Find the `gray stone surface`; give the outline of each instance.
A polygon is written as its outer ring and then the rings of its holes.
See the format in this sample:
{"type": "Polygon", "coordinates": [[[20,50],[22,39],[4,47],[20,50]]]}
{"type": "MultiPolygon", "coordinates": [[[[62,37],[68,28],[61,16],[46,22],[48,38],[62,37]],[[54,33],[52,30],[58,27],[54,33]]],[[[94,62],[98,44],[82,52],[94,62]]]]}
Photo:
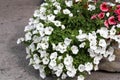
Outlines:
{"type": "MultiPolygon", "coordinates": [[[[38,71],[34,70],[31,66],[28,66],[28,61],[26,61],[25,56],[26,58],[25,50],[23,46],[24,45],[17,45],[16,42],[17,38],[18,38],[24,35],[23,29],[24,31],[24,26],[26,26],[29,18],[31,17],[34,11],[40,4],[40,0],[0,0],[0,80],[42,80],[39,76],[39,75],[38,71]]],[[[97,72],[93,72],[91,76],[88,76],[86,80],[120,80],[120,73],[113,73],[97,72]]],[[[45,80],[56,80],[54,79],[50,77],[45,80]]]]}
{"type": "MultiPolygon", "coordinates": [[[[114,52],[114,53],[116,56],[115,61],[111,62],[108,61],[108,59],[103,59],[100,64],[99,67],[100,70],[103,70],[111,72],[120,72],[120,49],[118,48],[116,48],[114,52]]],[[[114,44],[115,47],[119,46],[115,44],[114,44]]]]}

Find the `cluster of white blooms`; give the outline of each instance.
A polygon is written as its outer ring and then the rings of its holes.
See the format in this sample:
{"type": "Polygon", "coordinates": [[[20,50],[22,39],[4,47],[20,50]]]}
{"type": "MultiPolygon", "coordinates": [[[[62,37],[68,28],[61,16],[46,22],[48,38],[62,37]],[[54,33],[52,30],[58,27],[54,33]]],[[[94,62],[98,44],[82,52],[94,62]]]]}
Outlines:
{"type": "MultiPolygon", "coordinates": [[[[40,71],[40,75],[43,79],[46,77],[45,68],[49,68],[50,69],[52,74],[54,74],[58,77],[61,77],[61,79],[65,79],[68,77],[75,77],[77,74],[78,76],[77,79],[79,80],[83,80],[85,79],[84,75],[80,74],[79,75],[77,73],[87,72],[89,75],[93,69],[96,70],[98,70],[98,65],[103,57],[108,58],[109,61],[111,61],[115,60],[114,49],[110,44],[112,40],[115,40],[119,45],[119,49],[120,47],[120,35],[116,35],[117,32],[115,27],[120,28],[120,24],[115,25],[117,26],[112,26],[110,30],[107,29],[109,28],[103,27],[102,27],[96,31],[93,31],[89,33],[85,33],[84,31],[80,29],[78,35],[75,35],[75,38],[77,42],[78,40],[78,44],[73,44],[75,43],[71,41],[75,41],[70,37],[64,37],[63,42],[58,42],[57,44],[51,41],[50,43],[50,40],[51,36],[54,32],[56,27],[57,28],[61,28],[59,29],[64,30],[66,29],[66,27],[62,22],[62,21],[56,19],[56,15],[59,13],[60,13],[66,16],[67,15],[70,17],[74,17],[73,13],[71,12],[69,8],[71,8],[73,5],[73,0],[65,0],[65,5],[68,7],[66,7],[63,9],[62,10],[61,3],[56,0],[44,0],[51,2],[51,6],[47,3],[43,3],[39,9],[34,12],[33,18],[30,18],[29,21],[28,25],[26,26],[24,30],[25,32],[25,37],[23,38],[19,38],[17,42],[17,44],[21,43],[22,42],[26,42],[27,45],[26,50],[27,55],[26,59],[30,58],[29,59],[29,65],[33,65],[34,68],[40,71]],[[87,49],[90,56],[93,60],[93,62],[86,62],[82,64],[78,64],[77,68],[74,64],[74,56],[78,56],[76,55],[80,54],[80,50],[86,48],[84,47],[89,46],[87,49]],[[48,9],[46,8],[49,7],[49,9],[52,5],[54,8],[54,10],[48,9]],[[99,35],[103,38],[98,38],[98,36],[99,35]]],[[[88,10],[91,11],[96,9],[95,5],[88,4],[88,10]]],[[[110,13],[106,13],[106,16],[109,17],[110,15],[110,13]]],[[[95,0],[88,0],[88,2],[92,2],[95,0]]],[[[74,0],[77,2],[83,0],[74,0]]],[[[120,2],[119,0],[116,0],[116,2],[120,2]]],[[[112,5],[114,4],[109,4],[112,5]]]]}
{"type": "Polygon", "coordinates": [[[81,64],[79,65],[78,70],[80,72],[82,72],[87,71],[90,75],[91,70],[93,70],[93,64],[89,62],[87,63],[84,64],[86,65],[81,64]]]}
{"type": "MultiPolygon", "coordinates": [[[[102,27],[95,32],[94,30],[92,33],[88,33],[88,34],[82,32],[82,30],[79,30],[79,35],[75,37],[79,40],[78,41],[82,42],[79,46],[79,48],[84,48],[86,43],[84,41],[88,40],[89,42],[89,46],[90,48],[88,50],[89,53],[92,58],[94,58],[93,61],[94,65],[95,63],[94,69],[97,70],[98,68],[98,64],[99,64],[101,59],[104,57],[108,58],[109,61],[111,61],[115,60],[115,55],[113,54],[114,52],[114,48],[109,46],[111,45],[110,44],[111,40],[116,40],[114,41],[118,42],[119,46],[120,46],[120,35],[116,35],[116,30],[114,25],[110,30],[106,29],[108,28],[102,27]],[[97,37],[97,33],[98,34],[102,37],[105,39],[99,39],[98,41],[97,37]],[[110,40],[107,41],[107,39],[109,39],[110,37],[110,40]]],[[[84,70],[83,66],[84,65],[79,65],[82,66],[82,67],[84,70]]],[[[118,23],[118,25],[116,27],[120,25],[118,23]]],[[[82,71],[81,69],[80,71],[82,71]]]]}
{"type": "Polygon", "coordinates": [[[64,42],[62,42],[58,43],[57,47],[54,43],[52,44],[53,50],[60,51],[58,52],[63,53],[67,51],[67,47],[70,45],[71,41],[71,39],[67,38],[65,38],[64,42]]]}

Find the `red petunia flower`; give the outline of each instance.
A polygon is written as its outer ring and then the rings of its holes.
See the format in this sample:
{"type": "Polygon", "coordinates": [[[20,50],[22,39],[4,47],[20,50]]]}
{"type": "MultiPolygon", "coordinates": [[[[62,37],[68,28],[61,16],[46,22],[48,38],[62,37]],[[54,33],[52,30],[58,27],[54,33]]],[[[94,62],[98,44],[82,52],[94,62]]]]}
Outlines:
{"type": "Polygon", "coordinates": [[[103,2],[100,6],[101,11],[106,12],[109,10],[109,9],[106,2],[103,2]]]}
{"type": "Polygon", "coordinates": [[[115,13],[119,15],[120,15],[120,8],[116,10],[115,9],[115,13]]]}
{"type": "Polygon", "coordinates": [[[119,9],[120,9],[120,5],[115,6],[119,9]]]}
{"type": "Polygon", "coordinates": [[[98,14],[98,18],[102,19],[103,17],[104,19],[105,14],[106,13],[102,12],[98,14]]]}
{"type": "Polygon", "coordinates": [[[118,20],[119,22],[120,20],[120,15],[117,16],[118,20]]]}
{"type": "Polygon", "coordinates": [[[112,16],[108,18],[108,22],[111,26],[112,25],[116,24],[115,18],[116,17],[112,16]]]}
{"type": "Polygon", "coordinates": [[[95,15],[91,16],[91,19],[96,19],[97,18],[97,14],[93,14],[95,15]]]}
{"type": "Polygon", "coordinates": [[[104,25],[108,28],[109,27],[108,20],[105,20],[104,23],[104,25]]]}

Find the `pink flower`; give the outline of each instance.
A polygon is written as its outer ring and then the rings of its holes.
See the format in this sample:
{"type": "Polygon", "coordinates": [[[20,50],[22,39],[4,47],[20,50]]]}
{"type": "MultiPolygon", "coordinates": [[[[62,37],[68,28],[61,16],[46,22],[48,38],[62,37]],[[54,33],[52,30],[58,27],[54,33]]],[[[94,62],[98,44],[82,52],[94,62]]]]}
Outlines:
{"type": "Polygon", "coordinates": [[[93,14],[95,15],[91,16],[91,19],[96,19],[97,18],[97,14],[93,14]]]}
{"type": "Polygon", "coordinates": [[[120,15],[120,8],[116,10],[115,9],[115,13],[119,15],[120,15]]]}
{"type": "Polygon", "coordinates": [[[120,5],[115,6],[119,9],[120,7],[120,5]]]}
{"type": "Polygon", "coordinates": [[[98,14],[98,18],[102,19],[103,17],[104,19],[105,14],[106,13],[102,12],[98,14]]]}
{"type": "Polygon", "coordinates": [[[116,24],[115,18],[116,17],[113,16],[109,17],[108,22],[111,26],[112,25],[116,24]]]}
{"type": "Polygon", "coordinates": [[[110,9],[108,7],[106,3],[107,2],[103,2],[100,6],[101,11],[106,12],[110,9]]]}
{"type": "Polygon", "coordinates": [[[117,19],[118,17],[118,21],[120,21],[120,15],[118,15],[117,19]]]}
{"type": "Polygon", "coordinates": [[[109,27],[108,20],[105,20],[104,23],[104,25],[108,28],[109,27]]]}

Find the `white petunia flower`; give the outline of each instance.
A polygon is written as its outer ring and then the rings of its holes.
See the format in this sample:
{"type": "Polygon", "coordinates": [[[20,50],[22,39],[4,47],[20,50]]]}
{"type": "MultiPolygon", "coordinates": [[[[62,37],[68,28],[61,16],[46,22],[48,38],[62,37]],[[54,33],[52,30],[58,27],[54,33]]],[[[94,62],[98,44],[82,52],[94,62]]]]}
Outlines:
{"type": "Polygon", "coordinates": [[[102,29],[97,30],[97,33],[101,34],[99,35],[105,38],[108,38],[108,29],[105,27],[100,28],[102,29]]]}
{"type": "Polygon", "coordinates": [[[115,2],[120,3],[120,0],[115,0],[115,2]]]}
{"type": "Polygon", "coordinates": [[[110,36],[114,36],[116,33],[116,31],[115,26],[113,26],[110,31],[110,36]]]}
{"type": "Polygon", "coordinates": [[[43,64],[47,65],[49,63],[49,59],[46,57],[42,59],[43,64]]]}
{"type": "Polygon", "coordinates": [[[36,25],[36,29],[41,31],[42,30],[44,29],[44,25],[41,23],[37,24],[36,25]]]}
{"type": "Polygon", "coordinates": [[[36,30],[32,31],[32,34],[38,34],[38,32],[39,31],[36,30]]]}
{"type": "Polygon", "coordinates": [[[24,32],[27,32],[32,30],[36,27],[30,25],[31,24],[34,22],[29,22],[29,25],[26,26],[25,27],[24,32]]]}
{"type": "Polygon", "coordinates": [[[92,56],[92,58],[96,56],[95,52],[94,51],[94,50],[89,48],[88,51],[90,55],[91,58],[92,56]]]}
{"type": "Polygon", "coordinates": [[[39,31],[39,33],[41,37],[45,36],[45,29],[43,27],[42,30],[39,31]]]}
{"type": "Polygon", "coordinates": [[[73,54],[77,54],[79,51],[78,47],[74,45],[71,47],[71,49],[73,54]]]}
{"type": "Polygon", "coordinates": [[[33,43],[39,43],[42,39],[42,38],[35,35],[34,37],[33,35],[33,43]]]}
{"type": "Polygon", "coordinates": [[[85,70],[85,66],[82,64],[80,64],[78,68],[79,71],[82,72],[85,70]]]}
{"type": "Polygon", "coordinates": [[[99,44],[99,46],[103,47],[107,47],[105,46],[107,45],[105,40],[104,39],[100,39],[99,44]]]}
{"type": "Polygon", "coordinates": [[[71,0],[65,0],[65,3],[67,7],[69,7],[73,6],[73,1],[71,0]]]}
{"type": "Polygon", "coordinates": [[[68,38],[65,38],[64,42],[66,46],[67,45],[68,47],[68,44],[69,46],[72,40],[68,38]]]}
{"type": "Polygon", "coordinates": [[[55,73],[57,77],[60,77],[61,73],[62,75],[62,70],[57,70],[55,73]]]}
{"type": "Polygon", "coordinates": [[[92,41],[91,43],[90,41],[90,48],[94,50],[98,49],[97,48],[96,43],[97,45],[96,41],[92,41]]]}
{"type": "Polygon", "coordinates": [[[51,22],[55,20],[55,15],[51,14],[47,15],[48,22],[49,20],[51,22]]]}
{"type": "Polygon", "coordinates": [[[25,33],[27,31],[29,31],[30,27],[30,25],[32,25],[34,21],[34,20],[35,19],[31,18],[29,20],[29,24],[28,22],[29,25],[25,27],[25,31],[24,29],[25,33]]]}
{"type": "Polygon", "coordinates": [[[58,59],[58,60],[62,60],[63,58],[63,56],[59,56],[58,59]]]}
{"type": "Polygon", "coordinates": [[[53,42],[52,44],[52,49],[55,50],[56,50],[56,46],[53,42]]]}
{"type": "Polygon", "coordinates": [[[89,72],[90,71],[93,69],[93,64],[89,62],[85,63],[85,70],[89,72]]]}
{"type": "Polygon", "coordinates": [[[57,6],[59,5],[56,6],[57,10],[61,11],[62,7],[61,9],[61,6],[57,6]]]}
{"type": "Polygon", "coordinates": [[[120,35],[115,35],[113,39],[117,42],[120,43],[120,35]]]}
{"type": "Polygon", "coordinates": [[[70,12],[69,17],[73,17],[73,13],[71,13],[70,12]]]}
{"type": "Polygon", "coordinates": [[[52,68],[56,66],[57,65],[56,60],[51,60],[49,64],[50,67],[52,68]]]}
{"type": "Polygon", "coordinates": [[[40,59],[36,59],[35,62],[37,64],[38,64],[42,61],[40,59]]]}
{"type": "Polygon", "coordinates": [[[85,42],[81,43],[79,46],[80,48],[84,48],[86,44],[85,42]]]}
{"type": "Polygon", "coordinates": [[[54,24],[56,24],[54,25],[58,27],[61,26],[61,22],[59,21],[53,21],[54,24]]]}
{"type": "MultiPolygon", "coordinates": [[[[46,8],[44,7],[40,7],[39,11],[40,9],[40,13],[45,13],[46,12],[46,8]]],[[[42,5],[44,5],[43,3],[42,5]]]]}
{"type": "Polygon", "coordinates": [[[107,11],[106,16],[109,17],[110,15],[109,11],[108,13],[107,11]]]}
{"type": "Polygon", "coordinates": [[[82,75],[79,75],[77,78],[77,80],[84,80],[86,78],[82,75]]]}
{"type": "Polygon", "coordinates": [[[85,41],[87,37],[87,34],[80,34],[77,36],[75,37],[80,41],[85,41]]]}
{"type": "Polygon", "coordinates": [[[118,27],[116,28],[120,28],[120,24],[115,25],[118,27]]]}
{"type": "Polygon", "coordinates": [[[81,0],[75,0],[75,2],[79,2],[81,0]]]}
{"type": "Polygon", "coordinates": [[[120,48],[120,43],[118,43],[118,48],[120,48]]]}
{"type": "Polygon", "coordinates": [[[45,70],[44,71],[45,67],[46,66],[40,65],[39,71],[40,73],[40,77],[43,79],[46,77],[45,70]]]}
{"type": "Polygon", "coordinates": [[[80,28],[79,33],[80,36],[83,32],[80,28]]]}
{"type": "Polygon", "coordinates": [[[61,11],[58,10],[54,10],[54,14],[57,14],[61,11]]]}
{"type": "Polygon", "coordinates": [[[46,76],[45,72],[40,72],[40,76],[43,80],[44,78],[45,80],[46,76]]]}
{"type": "Polygon", "coordinates": [[[73,68],[72,71],[67,71],[67,75],[70,77],[75,77],[76,73],[77,70],[73,68]]]}
{"type": "Polygon", "coordinates": [[[68,55],[64,58],[64,64],[67,65],[71,65],[73,62],[73,57],[68,55]]]}
{"type": "Polygon", "coordinates": [[[98,65],[100,62],[100,60],[96,58],[94,58],[93,63],[98,65]]]}
{"type": "Polygon", "coordinates": [[[114,51],[114,48],[113,47],[109,47],[107,51],[106,52],[107,54],[112,55],[113,55],[114,51]]]}
{"type": "Polygon", "coordinates": [[[43,58],[48,56],[48,52],[47,54],[46,51],[42,50],[38,50],[38,51],[40,54],[40,58],[43,58]]]}
{"type": "Polygon", "coordinates": [[[102,54],[96,54],[95,59],[100,60],[103,58],[102,54]]]}
{"type": "Polygon", "coordinates": [[[67,77],[67,76],[64,72],[61,77],[61,79],[66,79],[67,77]]]}
{"type": "Polygon", "coordinates": [[[60,4],[60,3],[56,1],[52,4],[56,7],[61,5],[60,4]]]}
{"type": "Polygon", "coordinates": [[[69,9],[64,9],[63,12],[63,14],[70,14],[71,13],[69,9]]]}
{"type": "Polygon", "coordinates": [[[95,46],[97,41],[96,42],[97,35],[96,37],[96,32],[92,31],[94,32],[88,34],[88,37],[87,37],[90,43],[92,44],[92,42],[95,46]]]}
{"type": "Polygon", "coordinates": [[[58,64],[58,69],[61,70],[62,70],[64,66],[63,63],[59,63],[61,64],[58,64]]]}
{"type": "Polygon", "coordinates": [[[108,58],[109,61],[114,61],[116,56],[114,55],[110,55],[108,58]]]}
{"type": "Polygon", "coordinates": [[[66,45],[61,42],[59,43],[58,44],[55,49],[57,50],[55,51],[60,51],[58,52],[62,53],[66,52],[67,48],[67,45],[66,45]]]}
{"type": "Polygon", "coordinates": [[[19,44],[24,41],[24,38],[20,38],[17,40],[17,44],[19,44]]]}
{"type": "Polygon", "coordinates": [[[28,41],[32,39],[32,33],[31,32],[27,32],[25,35],[25,41],[28,41]]]}
{"type": "Polygon", "coordinates": [[[35,10],[34,13],[34,17],[39,17],[40,11],[41,10],[35,10]]]}
{"type": "Polygon", "coordinates": [[[58,54],[56,53],[58,52],[53,52],[52,54],[51,52],[50,58],[51,60],[56,59],[58,54]]]}
{"type": "Polygon", "coordinates": [[[49,0],[52,2],[56,2],[56,0],[49,0]]]}
{"type": "Polygon", "coordinates": [[[39,23],[39,18],[34,19],[34,22],[32,23],[37,24],[39,23]]]}
{"type": "Polygon", "coordinates": [[[49,47],[49,43],[44,41],[45,42],[38,43],[37,48],[37,49],[41,48],[41,49],[45,50],[49,47]]]}
{"type": "Polygon", "coordinates": [[[98,65],[95,65],[94,68],[95,71],[99,69],[98,65]]]}
{"type": "Polygon", "coordinates": [[[91,11],[95,10],[96,9],[95,5],[93,5],[89,4],[88,6],[88,10],[91,11]]]}
{"type": "Polygon", "coordinates": [[[65,29],[65,25],[63,25],[60,27],[64,30],[65,29]]]}
{"type": "Polygon", "coordinates": [[[117,4],[115,4],[111,2],[107,2],[107,5],[112,6],[112,7],[116,5],[117,4]]]}
{"type": "Polygon", "coordinates": [[[34,64],[34,60],[31,58],[30,57],[29,64],[30,65],[34,64]]]}
{"type": "Polygon", "coordinates": [[[46,27],[45,30],[45,34],[47,35],[51,35],[53,31],[53,28],[51,27],[46,27]]]}
{"type": "Polygon", "coordinates": [[[29,47],[29,48],[31,51],[32,52],[36,51],[35,50],[35,46],[32,42],[29,47]]]}
{"type": "Polygon", "coordinates": [[[34,69],[39,69],[40,67],[40,65],[39,64],[35,64],[33,65],[34,69]]]}
{"type": "Polygon", "coordinates": [[[40,19],[46,21],[47,19],[47,17],[45,13],[41,13],[43,14],[40,14],[40,19]]]}

